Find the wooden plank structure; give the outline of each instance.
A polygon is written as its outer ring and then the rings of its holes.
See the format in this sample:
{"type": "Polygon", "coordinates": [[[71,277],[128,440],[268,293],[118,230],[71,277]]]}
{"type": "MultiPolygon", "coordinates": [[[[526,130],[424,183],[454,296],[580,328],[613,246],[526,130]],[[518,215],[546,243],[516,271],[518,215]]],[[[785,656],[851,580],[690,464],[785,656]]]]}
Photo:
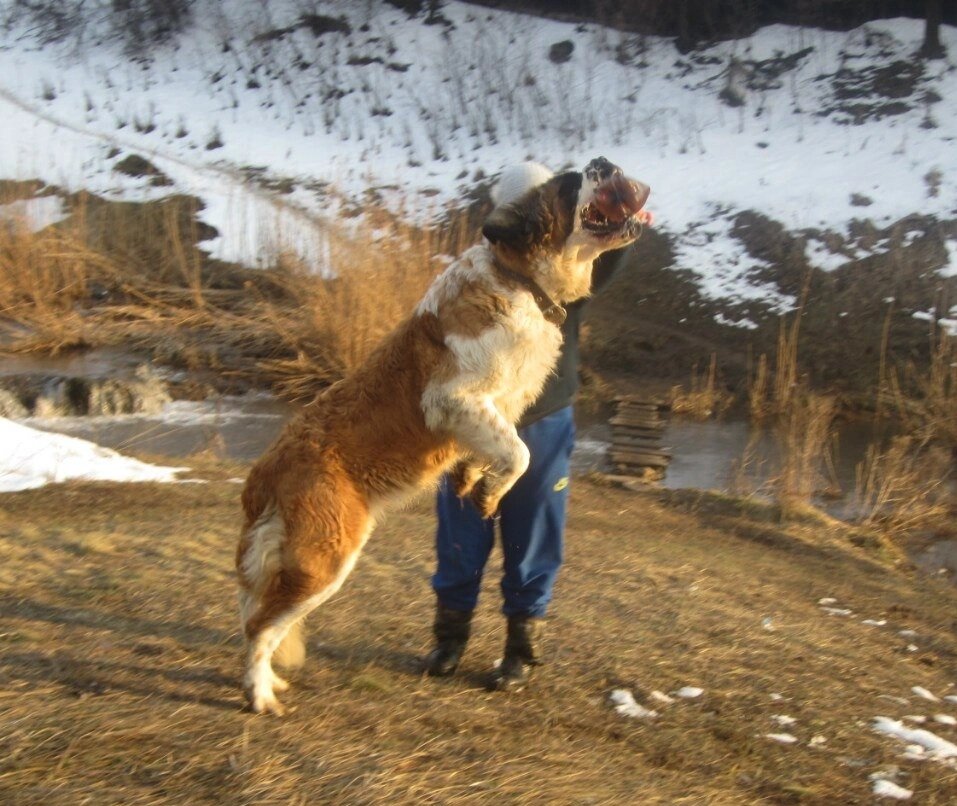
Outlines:
{"type": "Polygon", "coordinates": [[[672,455],[671,448],[661,446],[670,407],[666,404],[639,399],[633,396],[626,396],[616,399],[617,410],[610,422],[612,433],[609,458],[616,474],[651,480],[656,480],[663,477],[672,455]]]}

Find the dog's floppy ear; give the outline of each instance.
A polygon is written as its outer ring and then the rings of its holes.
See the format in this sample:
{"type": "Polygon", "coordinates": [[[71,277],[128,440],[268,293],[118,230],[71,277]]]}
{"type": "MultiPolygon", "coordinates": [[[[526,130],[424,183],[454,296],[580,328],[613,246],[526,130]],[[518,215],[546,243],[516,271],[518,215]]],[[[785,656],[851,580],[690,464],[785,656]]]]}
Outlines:
{"type": "Polygon", "coordinates": [[[494,209],[484,224],[482,232],[485,238],[494,245],[500,245],[524,253],[540,238],[544,228],[539,215],[535,214],[540,204],[531,204],[527,199],[524,203],[515,203],[502,205],[494,209]]]}
{"type": "Polygon", "coordinates": [[[583,182],[583,174],[576,171],[569,171],[558,176],[558,187],[557,194],[565,211],[572,216],[576,210],[579,196],[583,182]]]}
{"type": "Polygon", "coordinates": [[[574,215],[582,182],[582,174],[577,172],[567,172],[554,177],[513,203],[502,205],[494,209],[483,226],[483,235],[494,245],[500,245],[527,255],[541,248],[558,250],[574,226],[574,215]]]}

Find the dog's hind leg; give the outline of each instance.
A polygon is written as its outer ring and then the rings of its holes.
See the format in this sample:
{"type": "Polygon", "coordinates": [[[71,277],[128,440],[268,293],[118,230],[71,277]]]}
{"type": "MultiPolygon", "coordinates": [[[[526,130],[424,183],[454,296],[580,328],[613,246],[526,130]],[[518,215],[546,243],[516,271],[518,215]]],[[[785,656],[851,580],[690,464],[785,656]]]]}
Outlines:
{"type": "Polygon", "coordinates": [[[283,716],[285,709],[275,694],[288,688],[288,684],[276,675],[272,667],[274,654],[292,630],[297,630],[302,620],[313,610],[337,592],[352,569],[371,528],[371,522],[367,519],[360,529],[342,531],[332,539],[324,539],[319,542],[293,540],[283,559],[284,565],[260,602],[257,610],[245,624],[248,649],[244,686],[250,708],[257,713],[268,712],[283,716]]]}

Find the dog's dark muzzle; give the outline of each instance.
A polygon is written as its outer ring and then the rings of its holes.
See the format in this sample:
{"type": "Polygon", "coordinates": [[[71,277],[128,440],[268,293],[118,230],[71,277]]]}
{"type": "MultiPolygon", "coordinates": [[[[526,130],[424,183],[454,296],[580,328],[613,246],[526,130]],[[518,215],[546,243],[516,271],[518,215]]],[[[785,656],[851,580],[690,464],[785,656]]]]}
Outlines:
{"type": "Polygon", "coordinates": [[[584,172],[586,177],[596,184],[591,198],[581,211],[582,226],[595,235],[608,235],[617,233],[625,237],[633,238],[640,234],[641,226],[637,216],[647,200],[651,190],[646,184],[627,178],[619,167],[604,158],[597,158],[589,163],[584,172]]]}
{"type": "Polygon", "coordinates": [[[600,184],[615,176],[622,176],[623,172],[621,168],[603,157],[599,157],[590,161],[583,171],[586,178],[595,184],[600,184]]]}

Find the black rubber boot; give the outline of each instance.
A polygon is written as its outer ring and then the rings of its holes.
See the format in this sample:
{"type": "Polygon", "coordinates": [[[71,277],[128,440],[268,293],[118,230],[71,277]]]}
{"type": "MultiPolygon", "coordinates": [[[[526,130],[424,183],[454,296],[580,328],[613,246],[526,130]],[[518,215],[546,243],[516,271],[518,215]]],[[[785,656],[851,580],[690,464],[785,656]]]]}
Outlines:
{"type": "Polygon", "coordinates": [[[435,647],[425,659],[425,669],[429,676],[444,677],[454,673],[459,663],[470,635],[472,611],[463,611],[448,609],[439,604],[437,608],[433,628],[436,643],[435,647]]]}
{"type": "Polygon", "coordinates": [[[493,672],[486,687],[491,691],[518,691],[524,688],[529,681],[533,667],[542,664],[541,647],[544,630],[544,619],[523,615],[508,617],[507,634],[504,657],[500,665],[493,672]]]}

